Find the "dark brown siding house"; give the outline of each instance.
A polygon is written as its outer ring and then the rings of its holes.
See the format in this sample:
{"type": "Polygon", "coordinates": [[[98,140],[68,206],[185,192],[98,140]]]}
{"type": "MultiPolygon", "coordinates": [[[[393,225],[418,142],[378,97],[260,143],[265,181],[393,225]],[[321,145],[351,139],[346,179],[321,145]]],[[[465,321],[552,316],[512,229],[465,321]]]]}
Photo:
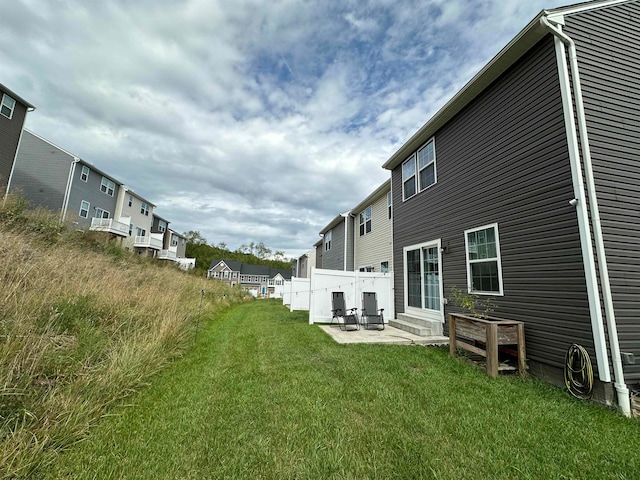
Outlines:
{"type": "Polygon", "coordinates": [[[0,192],[4,192],[9,182],[18,149],[27,112],[32,111],[36,108],[25,100],[0,83],[0,192]]]}
{"type": "Polygon", "coordinates": [[[640,384],[640,2],[636,0],[601,0],[541,12],[521,32],[383,165],[392,172],[393,234],[396,310],[402,320],[432,321],[448,332],[447,314],[459,310],[451,301],[451,287],[496,300],[496,316],[524,322],[529,373],[561,385],[566,352],[572,344],[584,346],[594,363],[595,396],[606,403],[616,402],[626,415],[630,414],[630,388],[640,384]]]}

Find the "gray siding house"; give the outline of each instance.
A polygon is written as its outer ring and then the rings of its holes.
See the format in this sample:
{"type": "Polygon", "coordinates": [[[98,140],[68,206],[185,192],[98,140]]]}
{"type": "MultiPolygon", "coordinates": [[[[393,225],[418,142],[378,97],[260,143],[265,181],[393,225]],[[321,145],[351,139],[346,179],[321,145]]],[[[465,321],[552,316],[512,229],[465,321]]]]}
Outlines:
{"type": "Polygon", "coordinates": [[[320,265],[316,260],[316,267],[325,269],[349,271],[354,271],[354,219],[351,212],[346,212],[336,217],[325,227],[321,230],[322,242],[321,249],[322,249],[320,265]]]}
{"type": "MultiPolygon", "coordinates": [[[[12,176],[8,189],[9,193],[22,193],[31,204],[43,207],[61,213],[61,219],[73,221],[80,228],[91,227],[93,219],[112,219],[116,208],[116,204],[121,183],[89,163],[68,152],[30,131],[25,129],[20,143],[12,176]]],[[[113,232],[126,237],[128,232],[120,229],[113,232]]]]}
{"type": "Polygon", "coordinates": [[[629,414],[629,387],[640,384],[640,355],[640,66],[640,2],[631,0],[601,0],[542,12],[383,165],[392,172],[393,230],[396,311],[404,317],[439,322],[447,332],[446,313],[460,310],[447,300],[453,287],[496,300],[496,316],[524,322],[528,363],[532,374],[561,385],[566,351],[574,342],[585,347],[591,356],[596,377],[595,394],[606,403],[616,399],[624,414],[629,414]]]}
{"type": "Polygon", "coordinates": [[[0,84],[0,191],[2,191],[8,186],[20,141],[27,112],[33,111],[35,107],[2,84],[0,84]]]}

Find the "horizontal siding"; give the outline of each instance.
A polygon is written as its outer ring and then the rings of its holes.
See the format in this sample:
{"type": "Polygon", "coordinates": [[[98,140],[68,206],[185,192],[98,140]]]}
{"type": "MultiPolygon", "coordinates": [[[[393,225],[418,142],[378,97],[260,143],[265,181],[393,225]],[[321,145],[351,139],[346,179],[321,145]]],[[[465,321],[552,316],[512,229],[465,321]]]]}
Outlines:
{"type": "MultiPolygon", "coordinates": [[[[96,208],[100,208],[109,212],[111,218],[119,218],[115,211],[119,191],[119,187],[116,183],[113,196],[108,195],[100,190],[103,175],[91,169],[88,178],[86,182],[81,180],[82,163],[76,164],[69,197],[69,202],[67,210],[69,220],[77,221],[80,227],[88,227],[91,222],[91,218],[95,216],[96,208]],[[90,202],[89,218],[85,219],[78,216],[82,200],[90,202]]],[[[149,234],[152,221],[152,210],[144,223],[141,227],[149,234]]]]}
{"type": "MultiPolygon", "coordinates": [[[[11,119],[0,114],[0,192],[7,186],[16,155],[20,136],[27,112],[27,107],[16,100],[13,114],[11,119]]],[[[5,92],[0,88],[0,102],[5,92]]]]}
{"type": "Polygon", "coordinates": [[[20,144],[10,188],[11,193],[21,192],[32,205],[43,207],[55,212],[60,212],[63,204],[65,191],[71,165],[74,160],[72,156],[27,131],[24,131],[20,144]]]}
{"type": "Polygon", "coordinates": [[[356,269],[363,266],[373,266],[376,272],[381,272],[381,262],[389,262],[389,267],[392,271],[392,222],[389,218],[387,204],[387,192],[385,191],[382,196],[374,200],[370,206],[372,207],[372,227],[370,232],[362,236],[359,233],[359,216],[360,212],[355,212],[355,266],[356,269]]]}
{"type": "MultiPolygon", "coordinates": [[[[576,42],[585,109],[605,245],[621,351],[633,353],[640,358],[640,252],[640,13],[640,4],[633,2],[592,12],[586,12],[567,17],[565,31],[576,42]]],[[[624,366],[626,381],[633,383],[640,381],[640,364],[624,366]]]]}
{"type": "Polygon", "coordinates": [[[345,223],[341,221],[337,226],[332,229],[332,234],[331,249],[327,251],[324,251],[324,242],[320,248],[323,248],[322,259],[322,269],[339,270],[344,270],[344,261],[345,229],[344,231],[345,223]]]}
{"type": "MultiPolygon", "coordinates": [[[[496,298],[496,316],[525,321],[527,358],[557,368],[562,367],[567,349],[574,342],[581,344],[594,354],[576,211],[568,203],[573,197],[573,192],[553,39],[547,36],[436,134],[436,163],[438,184],[402,203],[402,184],[400,167],[392,172],[392,185],[394,208],[394,243],[396,312],[404,312],[404,296],[402,252],[405,246],[440,239],[447,250],[442,259],[445,298],[453,285],[465,289],[467,284],[464,230],[498,222],[501,249],[504,296],[496,298]]],[[[445,313],[457,309],[452,305],[446,305],[445,313]]]]}

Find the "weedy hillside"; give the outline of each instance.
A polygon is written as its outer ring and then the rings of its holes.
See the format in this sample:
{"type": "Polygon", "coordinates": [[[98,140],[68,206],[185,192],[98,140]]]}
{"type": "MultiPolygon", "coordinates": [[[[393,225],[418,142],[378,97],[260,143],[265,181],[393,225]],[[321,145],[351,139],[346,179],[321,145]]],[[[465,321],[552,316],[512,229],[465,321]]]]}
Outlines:
{"type": "Polygon", "coordinates": [[[141,258],[117,246],[103,233],[73,231],[58,222],[57,216],[43,210],[28,210],[24,199],[10,196],[0,207],[0,408],[0,477],[5,478],[29,477],[50,463],[61,450],[84,438],[92,425],[115,404],[149,382],[153,375],[193,345],[196,322],[200,317],[204,320],[232,305],[248,300],[241,291],[182,272],[172,262],[141,258]]]}

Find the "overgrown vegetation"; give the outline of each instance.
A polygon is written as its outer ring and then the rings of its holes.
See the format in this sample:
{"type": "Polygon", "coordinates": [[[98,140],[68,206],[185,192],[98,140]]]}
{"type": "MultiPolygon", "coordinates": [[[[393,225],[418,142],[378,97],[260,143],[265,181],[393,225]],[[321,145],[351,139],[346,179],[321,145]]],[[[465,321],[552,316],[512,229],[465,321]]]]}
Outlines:
{"type": "Polygon", "coordinates": [[[85,437],[89,429],[111,406],[147,383],[152,376],[193,345],[193,335],[203,289],[202,314],[209,316],[246,299],[242,291],[186,274],[169,262],[142,258],[121,248],[104,233],[71,231],[58,223],[58,216],[44,210],[29,210],[25,201],[18,197],[9,197],[0,207],[0,350],[0,478],[31,477],[54,459],[60,451],[85,437]]]}
{"type": "Polygon", "coordinates": [[[454,285],[450,288],[452,303],[457,306],[468,310],[471,316],[483,319],[489,318],[497,308],[497,306],[494,301],[493,297],[486,297],[479,299],[478,295],[469,293],[459,289],[454,285]]]}
{"type": "Polygon", "coordinates": [[[316,326],[308,326],[308,312],[290,312],[275,299],[244,304],[230,309],[206,325],[195,349],[157,378],[153,385],[131,399],[135,406],[103,421],[89,439],[63,455],[48,473],[48,478],[207,479],[636,479],[640,470],[640,440],[638,420],[626,418],[599,405],[579,401],[558,388],[534,379],[515,376],[488,377],[483,370],[449,356],[446,348],[374,345],[339,345],[316,326]]]}

